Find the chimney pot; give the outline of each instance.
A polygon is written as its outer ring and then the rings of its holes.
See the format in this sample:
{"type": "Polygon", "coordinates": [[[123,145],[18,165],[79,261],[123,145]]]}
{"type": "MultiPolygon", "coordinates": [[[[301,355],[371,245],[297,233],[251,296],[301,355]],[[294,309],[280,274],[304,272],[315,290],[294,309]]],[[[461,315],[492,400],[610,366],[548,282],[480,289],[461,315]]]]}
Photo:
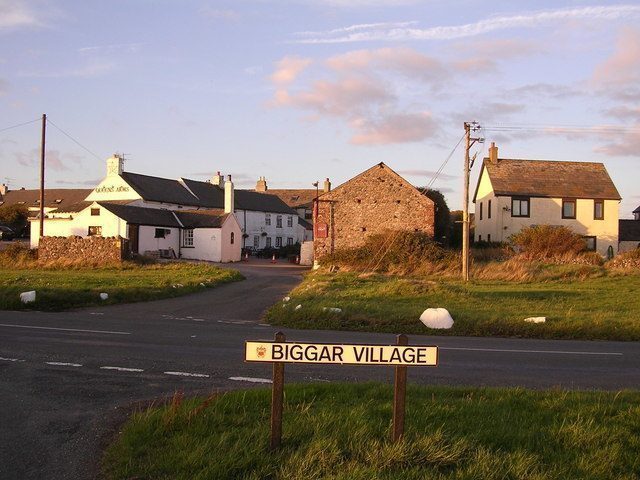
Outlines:
{"type": "Polygon", "coordinates": [[[489,159],[490,163],[495,164],[499,163],[498,162],[498,148],[495,144],[495,142],[492,142],[490,147],[489,150],[489,159]]]}
{"type": "Polygon", "coordinates": [[[258,181],[257,181],[255,190],[258,192],[265,192],[268,190],[268,186],[266,182],[266,177],[262,176],[260,176],[258,181]]]}
{"type": "Polygon", "coordinates": [[[224,185],[224,213],[234,213],[235,209],[235,196],[234,187],[233,183],[231,179],[231,175],[228,175],[228,179],[224,185]]]}
{"type": "Polygon", "coordinates": [[[326,193],[331,191],[331,183],[329,179],[330,178],[326,178],[324,182],[324,186],[323,191],[326,193]]]}

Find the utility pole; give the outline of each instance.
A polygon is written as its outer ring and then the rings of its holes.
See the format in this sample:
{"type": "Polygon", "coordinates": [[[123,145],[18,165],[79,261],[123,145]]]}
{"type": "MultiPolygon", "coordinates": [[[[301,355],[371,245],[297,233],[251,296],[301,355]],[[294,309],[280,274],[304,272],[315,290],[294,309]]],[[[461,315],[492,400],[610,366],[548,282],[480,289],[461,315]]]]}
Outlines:
{"type": "Polygon", "coordinates": [[[469,281],[469,233],[470,229],[469,222],[469,212],[468,208],[469,196],[470,173],[475,157],[471,161],[469,154],[471,147],[477,142],[481,143],[485,140],[479,137],[471,138],[471,131],[476,132],[481,128],[478,122],[464,122],[465,135],[466,143],[465,148],[464,171],[463,215],[462,254],[462,275],[465,282],[469,281]]]}
{"type": "Polygon", "coordinates": [[[44,235],[44,220],[45,186],[45,149],[46,127],[46,114],[42,114],[42,119],[41,149],[40,170],[40,199],[39,203],[40,209],[39,236],[41,239],[44,235]]]}

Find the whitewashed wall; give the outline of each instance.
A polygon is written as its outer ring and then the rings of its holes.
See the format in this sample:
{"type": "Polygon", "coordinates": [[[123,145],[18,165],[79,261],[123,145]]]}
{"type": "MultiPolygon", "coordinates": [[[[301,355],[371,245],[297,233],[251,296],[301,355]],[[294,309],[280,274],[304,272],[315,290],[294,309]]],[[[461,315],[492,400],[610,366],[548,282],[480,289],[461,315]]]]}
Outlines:
{"type": "Polygon", "coordinates": [[[246,226],[245,223],[245,211],[236,211],[236,217],[241,227],[249,236],[244,243],[249,247],[254,247],[254,236],[259,236],[259,244],[258,248],[265,248],[266,244],[266,238],[270,236],[272,248],[276,245],[276,237],[281,237],[283,246],[287,245],[287,238],[293,238],[293,243],[304,241],[304,236],[298,228],[298,216],[294,214],[283,214],[271,213],[271,225],[266,225],[265,220],[265,212],[246,211],[246,226]],[[277,215],[282,215],[282,228],[277,228],[277,215]],[[288,227],[287,218],[292,217],[292,226],[288,227]],[[266,232],[266,236],[262,236],[263,232],[266,232]]]}
{"type": "Polygon", "coordinates": [[[205,260],[205,261],[220,262],[222,257],[221,243],[222,237],[222,232],[220,228],[200,228],[194,229],[193,242],[193,247],[189,247],[181,246],[180,251],[181,257],[186,259],[205,260]]]}
{"type": "Polygon", "coordinates": [[[167,249],[172,248],[177,256],[179,252],[180,236],[180,229],[176,228],[145,226],[139,226],[139,240],[138,253],[143,254],[147,251],[156,251],[162,249],[167,249]],[[171,233],[165,234],[165,238],[155,238],[155,232],[156,228],[164,228],[171,233]]]}

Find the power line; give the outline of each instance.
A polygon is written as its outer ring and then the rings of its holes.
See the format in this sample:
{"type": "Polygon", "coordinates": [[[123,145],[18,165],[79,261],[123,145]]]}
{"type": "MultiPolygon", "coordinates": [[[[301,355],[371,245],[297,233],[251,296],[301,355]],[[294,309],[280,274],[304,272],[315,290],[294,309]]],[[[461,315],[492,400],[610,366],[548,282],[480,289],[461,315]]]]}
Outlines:
{"type": "Polygon", "coordinates": [[[62,129],[49,119],[48,118],[48,123],[55,127],[56,129],[62,133],[71,140],[86,151],[97,159],[102,160],[99,156],[86,147],[73,137],[62,129]]]}
{"type": "Polygon", "coordinates": [[[640,131],[640,126],[610,125],[555,125],[533,124],[517,124],[511,125],[499,124],[497,125],[489,125],[484,127],[484,131],[503,132],[532,131],[552,134],[561,133],[599,133],[603,134],[612,133],[632,133],[640,131]]]}
{"type": "Polygon", "coordinates": [[[28,125],[33,123],[38,122],[42,119],[38,118],[27,122],[26,122],[18,124],[4,128],[0,129],[0,132],[3,132],[12,129],[22,126],[28,125]]]}

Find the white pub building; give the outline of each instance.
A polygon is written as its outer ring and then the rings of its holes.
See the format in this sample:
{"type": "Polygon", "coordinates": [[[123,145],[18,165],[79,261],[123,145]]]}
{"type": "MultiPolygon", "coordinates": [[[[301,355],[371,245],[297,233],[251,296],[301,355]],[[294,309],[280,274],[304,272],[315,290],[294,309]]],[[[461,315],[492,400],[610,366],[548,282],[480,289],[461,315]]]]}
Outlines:
{"type": "MultiPolygon", "coordinates": [[[[302,242],[297,213],[276,196],[247,190],[235,190],[230,174],[225,181],[218,171],[208,183],[182,178],[175,180],[123,171],[124,158],[116,154],[107,160],[107,175],[84,200],[75,204],[47,212],[44,221],[44,236],[120,236],[129,240],[129,248],[133,254],[160,254],[164,256],[222,262],[240,261],[242,248],[256,249],[275,248],[302,242]]],[[[37,247],[39,239],[39,218],[31,219],[31,247],[37,247]]]]}

